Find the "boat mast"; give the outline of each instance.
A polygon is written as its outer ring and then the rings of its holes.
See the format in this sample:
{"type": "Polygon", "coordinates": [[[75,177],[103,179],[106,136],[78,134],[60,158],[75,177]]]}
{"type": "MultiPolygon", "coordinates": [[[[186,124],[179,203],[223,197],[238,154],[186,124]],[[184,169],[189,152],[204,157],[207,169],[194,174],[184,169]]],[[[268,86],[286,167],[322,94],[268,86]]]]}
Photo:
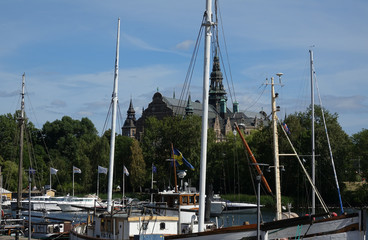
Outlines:
{"type": "Polygon", "coordinates": [[[25,72],[22,76],[22,80],[21,105],[21,114],[19,118],[18,118],[20,129],[20,135],[19,152],[19,156],[18,177],[18,186],[17,207],[17,218],[19,218],[20,214],[20,210],[22,207],[22,202],[21,204],[22,198],[22,183],[23,175],[22,177],[23,169],[23,149],[24,129],[24,122],[25,118],[24,107],[25,85],[25,72]]]}
{"type": "MultiPolygon", "coordinates": [[[[271,99],[272,113],[273,135],[274,160],[275,175],[276,195],[276,220],[281,220],[281,215],[282,211],[281,206],[281,193],[280,178],[279,157],[279,153],[277,124],[278,118],[276,112],[277,112],[276,101],[277,96],[275,95],[274,84],[274,79],[275,78],[271,77],[271,99]]],[[[282,73],[278,73],[279,78],[281,78],[282,73]]]]}
{"type": "Polygon", "coordinates": [[[211,22],[212,12],[212,0],[206,0],[206,9],[205,16],[206,18],[204,23],[206,36],[205,34],[204,64],[203,85],[203,99],[202,128],[201,147],[200,170],[200,185],[199,208],[199,222],[198,231],[202,232],[206,229],[204,228],[205,206],[206,179],[207,149],[207,140],[208,118],[209,86],[210,58],[211,32],[211,26],[214,24],[211,22]]]}
{"type": "MultiPolygon", "coordinates": [[[[22,206],[22,193],[23,165],[23,148],[24,128],[24,122],[25,118],[24,107],[25,85],[25,72],[22,76],[22,80],[21,105],[21,114],[18,118],[20,128],[20,132],[19,153],[19,158],[18,175],[18,179],[17,200],[17,207],[16,218],[19,219],[22,206]]],[[[16,233],[15,239],[19,239],[19,233],[17,230],[16,233]]]]}
{"type": "MultiPolygon", "coordinates": [[[[315,184],[315,128],[314,123],[315,125],[314,106],[314,89],[313,72],[314,74],[313,65],[313,51],[311,50],[309,50],[310,56],[310,71],[311,91],[311,114],[312,118],[311,123],[311,127],[312,135],[311,133],[312,149],[312,180],[314,186],[315,184]]],[[[316,194],[314,189],[312,189],[312,214],[315,214],[315,196],[316,194]]]]}
{"type": "Polygon", "coordinates": [[[113,104],[112,113],[112,125],[111,129],[110,150],[109,167],[108,190],[107,209],[110,213],[111,212],[112,202],[112,193],[113,179],[114,159],[115,143],[116,121],[117,108],[118,94],[117,95],[118,89],[118,77],[119,55],[119,51],[120,29],[120,17],[118,20],[117,34],[116,53],[115,67],[114,84],[114,86],[112,96],[112,106],[113,104]]]}

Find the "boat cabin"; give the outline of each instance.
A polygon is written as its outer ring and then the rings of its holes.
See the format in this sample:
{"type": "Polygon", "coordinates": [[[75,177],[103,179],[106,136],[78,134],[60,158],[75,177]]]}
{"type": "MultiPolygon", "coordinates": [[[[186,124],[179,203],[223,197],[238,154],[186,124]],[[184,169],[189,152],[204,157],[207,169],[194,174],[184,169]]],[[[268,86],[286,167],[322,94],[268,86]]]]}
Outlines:
{"type": "Polygon", "coordinates": [[[176,193],[173,191],[163,191],[165,192],[160,192],[156,197],[156,202],[166,203],[168,208],[176,208],[179,206],[190,206],[195,207],[193,206],[198,206],[199,202],[199,193],[178,192],[176,193]]]}

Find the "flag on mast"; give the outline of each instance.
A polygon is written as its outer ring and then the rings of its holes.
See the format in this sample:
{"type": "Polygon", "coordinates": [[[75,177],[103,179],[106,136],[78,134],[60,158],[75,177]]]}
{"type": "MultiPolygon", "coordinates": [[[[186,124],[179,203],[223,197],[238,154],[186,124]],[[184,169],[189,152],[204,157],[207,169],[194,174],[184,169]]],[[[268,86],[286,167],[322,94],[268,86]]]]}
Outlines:
{"type": "Polygon", "coordinates": [[[152,165],[152,171],[153,173],[157,173],[157,168],[153,163],[152,165]]]}
{"type": "Polygon", "coordinates": [[[176,160],[176,162],[180,165],[184,164],[183,163],[192,170],[195,170],[194,166],[193,166],[185,159],[183,155],[179,150],[174,148],[173,151],[174,149],[174,160],[176,160]]]}
{"type": "Polygon", "coordinates": [[[73,166],[73,173],[82,173],[81,169],[77,168],[78,167],[73,166]]]}
{"type": "Polygon", "coordinates": [[[282,124],[284,129],[286,132],[286,133],[291,134],[291,133],[286,123],[284,123],[282,124]]]}
{"type": "Polygon", "coordinates": [[[98,166],[98,173],[100,173],[107,174],[108,170],[108,169],[101,166],[98,166]]]}
{"type": "Polygon", "coordinates": [[[58,171],[59,170],[51,167],[50,168],[50,172],[52,175],[56,175],[58,171]]]}
{"type": "Polygon", "coordinates": [[[129,176],[129,172],[127,168],[124,166],[123,173],[127,176],[129,176]]]}

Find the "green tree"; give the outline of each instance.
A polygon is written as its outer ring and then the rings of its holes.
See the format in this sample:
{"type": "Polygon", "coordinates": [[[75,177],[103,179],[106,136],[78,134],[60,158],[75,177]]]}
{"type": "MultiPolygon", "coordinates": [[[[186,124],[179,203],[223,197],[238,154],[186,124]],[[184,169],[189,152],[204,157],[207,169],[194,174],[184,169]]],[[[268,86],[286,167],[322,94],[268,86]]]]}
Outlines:
{"type": "Polygon", "coordinates": [[[17,140],[18,138],[19,140],[19,135],[17,129],[18,124],[17,123],[16,119],[16,115],[13,115],[9,113],[5,115],[0,115],[0,155],[4,160],[9,161],[16,161],[16,152],[17,152],[19,148],[19,144],[17,140]]]}
{"type": "Polygon", "coordinates": [[[140,191],[141,193],[142,191],[142,187],[145,183],[147,178],[146,174],[146,164],[143,158],[142,150],[141,149],[139,145],[139,142],[135,140],[134,139],[131,147],[131,151],[132,155],[131,154],[130,175],[130,181],[133,187],[133,191],[137,188],[139,187],[140,191]]]}
{"type": "MultiPolygon", "coordinates": [[[[116,140],[115,147],[116,145],[115,154],[115,166],[114,164],[115,174],[114,174],[116,181],[116,183],[122,186],[123,182],[123,171],[124,166],[130,166],[131,164],[131,155],[132,157],[131,147],[133,143],[133,139],[132,138],[127,136],[118,135],[116,136],[116,140]]],[[[125,189],[128,191],[131,189],[126,180],[125,184],[126,183],[125,189]]]]}
{"type": "MultiPolygon", "coordinates": [[[[146,118],[144,135],[142,141],[142,147],[145,161],[149,167],[153,163],[157,168],[158,184],[159,188],[166,188],[168,184],[172,186],[174,177],[172,164],[164,160],[172,158],[172,153],[171,146],[180,150],[186,159],[194,166],[195,170],[193,172],[183,165],[178,167],[180,169],[187,170],[187,179],[191,181],[191,186],[198,186],[200,161],[201,120],[201,118],[197,116],[192,116],[183,118],[182,116],[178,116],[174,117],[169,117],[159,120],[154,117],[146,118]]],[[[214,138],[209,133],[209,145],[214,138]]]]}
{"type": "Polygon", "coordinates": [[[355,168],[352,170],[355,172],[361,172],[363,178],[367,179],[368,175],[368,129],[362,129],[361,131],[357,133],[352,135],[353,149],[353,158],[355,162],[355,168]]]}
{"type": "MultiPolygon", "coordinates": [[[[326,135],[322,117],[322,110],[319,106],[315,106],[316,167],[316,181],[317,189],[321,192],[322,196],[327,203],[338,203],[337,191],[334,178],[326,135]]],[[[288,116],[283,120],[289,127],[291,134],[288,135],[296,150],[299,155],[303,155],[306,157],[302,157],[305,161],[304,165],[311,176],[311,157],[307,157],[311,155],[311,107],[304,112],[299,112],[288,116]]],[[[348,136],[342,129],[338,121],[338,115],[330,113],[324,108],[325,117],[337,174],[340,182],[344,181],[345,175],[345,170],[349,165],[351,142],[348,136]]],[[[281,173],[281,186],[283,195],[292,196],[297,199],[297,204],[307,204],[309,200],[310,185],[309,185],[297,159],[293,157],[280,157],[280,165],[284,165],[286,171],[281,173]]],[[[250,142],[251,148],[259,162],[265,163],[273,165],[272,134],[272,128],[268,126],[259,131],[255,132],[250,142]]],[[[279,147],[280,153],[292,153],[291,148],[288,143],[281,128],[279,126],[279,147]]],[[[274,189],[274,173],[271,169],[271,173],[265,173],[267,180],[269,180],[271,188],[274,189]]]]}
{"type": "Polygon", "coordinates": [[[75,193],[79,189],[84,193],[94,190],[93,181],[92,177],[97,171],[91,164],[91,158],[95,158],[91,153],[95,144],[98,139],[97,132],[92,122],[87,118],[83,118],[80,120],[75,120],[65,115],[61,120],[56,120],[52,123],[46,122],[43,127],[43,138],[49,151],[52,161],[48,162],[49,165],[60,170],[57,175],[56,189],[64,193],[72,191],[71,187],[72,177],[72,167],[75,166],[82,170],[82,174],[77,174],[75,181],[75,193]]]}
{"type": "Polygon", "coordinates": [[[17,190],[18,182],[18,166],[15,162],[9,161],[3,161],[3,159],[0,163],[2,167],[2,170],[4,178],[3,187],[8,190],[13,191],[13,192],[17,190]]]}
{"type": "MultiPolygon", "coordinates": [[[[110,154],[109,142],[108,138],[104,135],[100,137],[97,140],[92,143],[90,143],[91,147],[91,149],[89,153],[88,153],[92,170],[94,170],[91,176],[92,184],[92,188],[91,192],[93,192],[97,191],[97,177],[98,171],[97,173],[98,166],[103,166],[101,167],[109,168],[109,152],[110,154]]],[[[107,184],[108,180],[107,175],[103,174],[100,174],[99,179],[100,183],[99,184],[99,193],[105,193],[107,190],[107,184]]]]}

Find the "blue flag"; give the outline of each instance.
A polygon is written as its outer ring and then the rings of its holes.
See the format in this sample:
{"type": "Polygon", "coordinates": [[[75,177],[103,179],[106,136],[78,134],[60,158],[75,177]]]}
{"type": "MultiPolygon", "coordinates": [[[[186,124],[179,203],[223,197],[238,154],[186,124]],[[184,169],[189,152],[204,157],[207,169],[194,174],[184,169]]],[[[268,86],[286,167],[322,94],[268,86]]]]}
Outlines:
{"type": "Polygon", "coordinates": [[[153,163],[152,166],[152,171],[153,173],[157,173],[157,169],[155,165],[153,163]]]}

